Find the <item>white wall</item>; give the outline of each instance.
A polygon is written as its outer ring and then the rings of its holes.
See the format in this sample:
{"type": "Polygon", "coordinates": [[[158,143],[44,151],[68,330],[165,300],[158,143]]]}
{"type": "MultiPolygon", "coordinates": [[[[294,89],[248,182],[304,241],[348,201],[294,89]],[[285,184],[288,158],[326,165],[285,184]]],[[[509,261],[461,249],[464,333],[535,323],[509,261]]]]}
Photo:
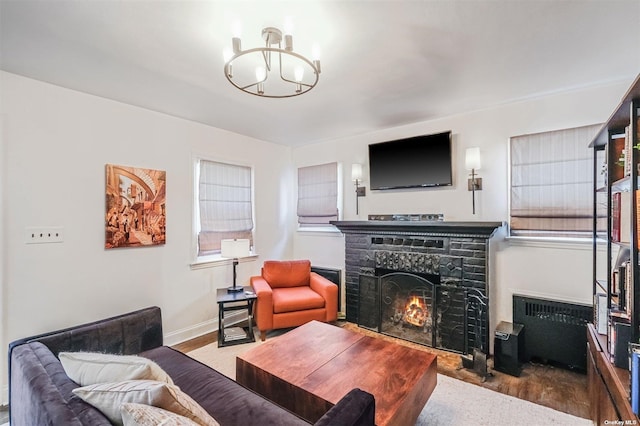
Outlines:
{"type": "MultiPolygon", "coordinates": [[[[171,344],[217,328],[216,288],[228,286],[233,276],[230,262],[204,269],[192,269],[192,155],[199,154],[215,159],[252,165],[255,171],[256,223],[255,243],[260,258],[239,264],[239,283],[248,283],[248,276],[258,273],[263,259],[290,257],[292,252],[289,211],[292,198],[290,148],[242,136],[207,126],[3,72],[0,76],[2,95],[0,114],[3,118],[2,167],[2,249],[0,301],[4,301],[0,336],[4,347],[14,339],[115,315],[151,305],[162,307],[166,341],[171,344]],[[107,163],[166,170],[167,233],[165,246],[104,250],[105,167],[107,163]],[[24,244],[24,229],[31,226],[64,226],[64,242],[57,244],[24,244]]],[[[6,389],[6,356],[3,350],[0,361],[3,368],[2,382],[6,389]]]]}
{"type": "MultiPolygon", "coordinates": [[[[355,215],[355,190],[349,175],[344,178],[344,220],[366,220],[368,214],[415,213],[444,213],[445,221],[508,221],[508,141],[511,136],[597,124],[606,121],[625,93],[631,81],[616,84],[547,96],[509,104],[494,108],[386,130],[293,149],[294,167],[298,167],[332,161],[342,162],[348,172],[352,163],[363,163],[366,187],[368,171],[367,144],[405,137],[451,130],[453,134],[454,186],[444,188],[389,191],[367,191],[366,197],[360,199],[360,215],[355,215]],[[483,165],[478,175],[483,178],[483,190],[476,194],[476,216],[472,214],[471,193],[466,190],[468,173],[464,168],[464,154],[466,147],[480,146],[483,165]]],[[[591,272],[591,244],[531,244],[499,240],[492,243],[496,252],[491,268],[492,323],[512,320],[512,294],[517,293],[591,304],[592,281],[591,272]]],[[[294,256],[310,258],[313,262],[344,269],[344,238],[326,234],[295,233],[294,238],[294,256]]]]}

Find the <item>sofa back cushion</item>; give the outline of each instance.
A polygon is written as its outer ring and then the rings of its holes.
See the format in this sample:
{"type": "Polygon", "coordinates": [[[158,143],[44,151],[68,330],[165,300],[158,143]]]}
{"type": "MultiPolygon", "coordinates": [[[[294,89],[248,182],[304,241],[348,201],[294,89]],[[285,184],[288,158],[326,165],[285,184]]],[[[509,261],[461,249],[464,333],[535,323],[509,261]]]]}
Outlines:
{"type": "Polygon", "coordinates": [[[39,341],[45,344],[56,357],[59,352],[70,351],[75,352],[79,351],[102,352],[114,354],[123,354],[127,355],[136,354],[163,345],[162,319],[160,307],[149,307],[132,312],[101,320],[14,341],[9,346],[9,353],[13,347],[29,342],[39,341]]]}
{"type": "Polygon", "coordinates": [[[59,352],[58,357],[68,377],[81,386],[85,386],[108,382],[118,382],[128,380],[154,380],[173,384],[172,379],[154,362],[146,358],[135,355],[122,355],[88,352],[59,352]]]}
{"type": "Polygon", "coordinates": [[[311,264],[309,260],[292,260],[290,261],[265,261],[262,270],[262,276],[272,288],[285,287],[289,287],[308,286],[310,281],[311,264]]]}

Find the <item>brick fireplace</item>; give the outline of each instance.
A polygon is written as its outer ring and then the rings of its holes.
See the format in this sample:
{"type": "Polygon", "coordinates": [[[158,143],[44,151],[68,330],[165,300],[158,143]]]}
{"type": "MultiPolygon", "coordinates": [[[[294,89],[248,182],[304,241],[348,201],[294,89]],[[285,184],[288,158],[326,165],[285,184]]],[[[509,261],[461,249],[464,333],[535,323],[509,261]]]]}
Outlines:
{"type": "Polygon", "coordinates": [[[346,300],[346,319],[363,327],[425,345],[463,354],[471,354],[475,348],[487,354],[489,346],[489,241],[503,223],[497,222],[454,222],[432,221],[373,220],[369,221],[337,221],[332,223],[345,234],[346,300]]]}

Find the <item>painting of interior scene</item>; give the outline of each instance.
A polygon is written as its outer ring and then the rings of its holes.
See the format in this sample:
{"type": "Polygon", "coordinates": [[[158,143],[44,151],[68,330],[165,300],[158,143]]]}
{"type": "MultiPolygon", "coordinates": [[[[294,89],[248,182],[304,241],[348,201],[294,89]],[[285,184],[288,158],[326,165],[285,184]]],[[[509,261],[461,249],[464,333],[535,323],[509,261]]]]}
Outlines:
{"type": "Polygon", "coordinates": [[[166,171],[107,164],[106,169],[106,187],[105,248],[131,247],[146,246],[165,244],[166,222],[165,200],[166,196],[166,171]]]}

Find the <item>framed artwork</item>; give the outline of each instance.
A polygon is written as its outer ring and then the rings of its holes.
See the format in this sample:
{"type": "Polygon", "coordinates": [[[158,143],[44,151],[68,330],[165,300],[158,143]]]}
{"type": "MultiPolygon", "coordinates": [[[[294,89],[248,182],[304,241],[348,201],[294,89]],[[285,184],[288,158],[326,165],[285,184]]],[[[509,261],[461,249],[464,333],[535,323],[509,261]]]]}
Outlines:
{"type": "Polygon", "coordinates": [[[131,247],[148,246],[165,244],[166,240],[166,171],[108,164],[106,164],[106,183],[105,248],[131,247]]]}

